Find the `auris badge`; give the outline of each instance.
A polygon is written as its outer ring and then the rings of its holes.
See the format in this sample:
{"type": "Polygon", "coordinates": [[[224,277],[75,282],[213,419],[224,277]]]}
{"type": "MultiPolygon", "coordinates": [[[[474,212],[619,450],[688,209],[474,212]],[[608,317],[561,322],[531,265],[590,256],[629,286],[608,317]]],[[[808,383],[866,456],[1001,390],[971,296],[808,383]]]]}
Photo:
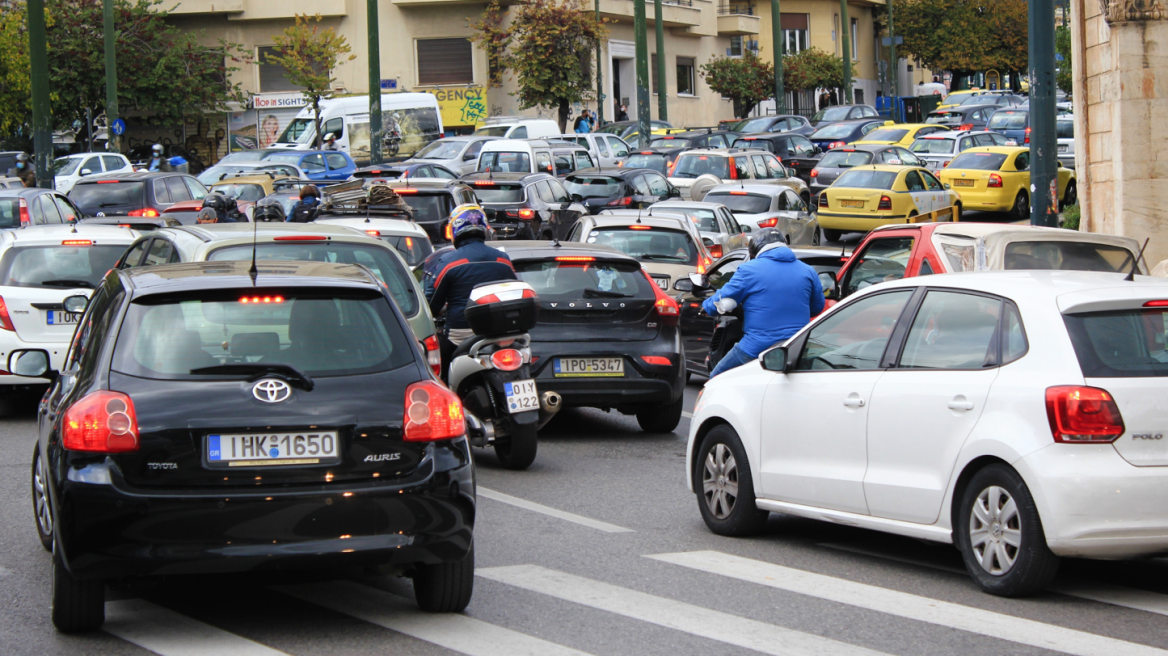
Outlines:
{"type": "Polygon", "coordinates": [[[258,400],[267,403],[276,403],[284,401],[290,397],[291,389],[289,385],[281,380],[273,379],[265,379],[256,383],[252,391],[254,397],[258,400]]]}

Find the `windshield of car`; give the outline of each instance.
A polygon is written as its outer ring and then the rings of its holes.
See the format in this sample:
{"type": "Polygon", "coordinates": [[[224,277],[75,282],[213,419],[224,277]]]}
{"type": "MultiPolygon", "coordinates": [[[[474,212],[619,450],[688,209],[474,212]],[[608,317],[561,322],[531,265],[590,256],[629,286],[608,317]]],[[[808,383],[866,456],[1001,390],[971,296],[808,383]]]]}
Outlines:
{"type": "Polygon", "coordinates": [[[816,168],[848,168],[870,164],[873,157],[872,152],[862,151],[833,150],[823,155],[816,168]]]}
{"type": "Polygon", "coordinates": [[[1056,120],[1056,138],[1061,139],[1074,139],[1074,122],[1072,118],[1067,120],[1056,120]]]}
{"type": "Polygon", "coordinates": [[[979,95],[971,95],[967,98],[961,101],[960,105],[996,104],[1004,96],[1001,94],[981,94],[979,95]]]}
{"type": "Polygon", "coordinates": [[[131,205],[136,206],[142,205],[144,201],[144,182],[139,181],[121,182],[80,183],[75,185],[68,195],[78,206],[89,208],[99,208],[131,205]]]}
{"type": "Polygon", "coordinates": [[[1064,322],[1070,335],[1084,378],[1168,377],[1168,329],[1168,309],[1128,310],[1064,315],[1064,322]]]}
{"type": "Polygon", "coordinates": [[[530,284],[542,300],[574,300],[591,297],[604,296],[650,299],[655,298],[654,285],[646,278],[639,265],[631,262],[559,261],[554,260],[522,260],[514,261],[515,272],[519,280],[530,284]]]}
{"type": "Polygon", "coordinates": [[[402,194],[401,198],[413,209],[413,217],[415,221],[429,222],[440,221],[448,217],[453,207],[450,206],[450,196],[444,193],[439,194],[402,194]]]}
{"type": "Polygon", "coordinates": [[[381,235],[381,240],[392,246],[398,251],[409,266],[414,267],[423,263],[426,257],[433,253],[433,246],[427,237],[381,235]]]}
{"type": "MultiPolygon", "coordinates": [[[[52,288],[81,288],[94,289],[126,250],[127,245],[79,245],[35,246],[17,246],[8,250],[0,260],[0,285],[19,287],[52,288]]],[[[90,241],[78,238],[79,243],[90,241]]]]}
{"type": "Polygon", "coordinates": [[[229,183],[215,186],[211,188],[212,193],[220,193],[228,196],[232,196],[241,201],[256,201],[265,197],[266,193],[263,187],[258,184],[241,184],[229,183]]]}
{"type": "Polygon", "coordinates": [[[816,113],[811,119],[812,122],[829,121],[837,121],[846,119],[851,108],[848,106],[836,106],[823,109],[816,113]]]}
{"type": "Polygon", "coordinates": [[[508,184],[508,183],[476,181],[473,188],[475,196],[483,203],[514,203],[523,202],[525,198],[523,185],[519,183],[508,184]]]}
{"type": "Polygon", "coordinates": [[[302,156],[303,155],[293,152],[289,153],[275,153],[265,156],[264,161],[280,162],[289,164],[298,165],[302,156]]]}
{"type": "Polygon", "coordinates": [[[531,172],[530,156],[526,153],[518,152],[497,152],[493,151],[481,153],[477,171],[508,172],[531,172]]]}
{"type": "Polygon", "coordinates": [[[1009,112],[998,111],[992,115],[988,124],[988,129],[992,130],[1009,129],[1023,129],[1027,126],[1028,112],[1008,111],[1009,112]]]}
{"type": "Polygon", "coordinates": [[[698,251],[688,233],[677,230],[640,225],[635,227],[618,226],[592,229],[586,239],[587,243],[613,247],[645,263],[663,263],[696,266],[698,262],[698,251]]]}
{"type": "Polygon", "coordinates": [[[906,129],[886,129],[873,130],[863,138],[866,141],[879,141],[898,142],[906,136],[910,131],[906,129]]]}
{"type": "Polygon", "coordinates": [[[414,155],[414,159],[427,159],[446,160],[456,158],[462,151],[467,143],[463,141],[446,141],[440,140],[431,143],[414,155]]]}
{"type": "Polygon", "coordinates": [[[976,97],[980,94],[974,93],[972,94],[966,91],[961,92],[956,92],[946,96],[940,103],[942,105],[954,105],[961,104],[966,99],[970,97],[976,97]]]}
{"type": "Polygon", "coordinates": [[[564,184],[570,194],[578,194],[584,198],[607,198],[615,196],[621,193],[622,185],[620,179],[606,176],[596,176],[575,175],[565,178],[564,184]]]}
{"type": "Polygon", "coordinates": [[[132,303],[121,326],[111,369],[125,374],[152,379],[184,379],[250,377],[254,372],[192,374],[192,370],[220,365],[253,363],[289,365],[308,375],[323,376],[365,374],[395,369],[412,362],[411,342],[382,295],[372,290],[250,288],[239,290],[218,290],[159,300],[149,295],[132,303]]]}
{"type": "Polygon", "coordinates": [[[989,152],[967,152],[959,155],[950,162],[948,169],[984,170],[995,171],[999,170],[1009,155],[989,152]]]}
{"type": "Polygon", "coordinates": [[[761,132],[766,131],[774,119],[765,117],[753,119],[743,121],[736,125],[734,131],[740,133],[761,132]]]}
{"type": "Polygon", "coordinates": [[[759,149],[768,151],[769,152],[774,152],[774,145],[769,139],[753,139],[739,139],[734,141],[732,145],[733,148],[759,149]]]}
{"type": "Polygon", "coordinates": [[[476,130],[475,129],[474,136],[489,136],[504,137],[511,126],[495,126],[493,127],[483,127],[476,130]]]}
{"type": "MultiPolygon", "coordinates": [[[[688,217],[700,231],[717,233],[721,231],[718,227],[714,210],[709,209],[668,206],[659,208],[664,212],[672,214],[682,214],[688,217]]],[[[652,207],[649,215],[653,215],[652,207]]]]}
{"type": "Polygon", "coordinates": [[[661,137],[652,139],[649,145],[652,148],[663,148],[667,149],[674,148],[690,148],[690,139],[682,137],[661,137]]]}
{"type": "Polygon", "coordinates": [[[750,194],[726,192],[711,192],[703,200],[707,202],[725,204],[733,214],[754,214],[766,212],[771,206],[771,197],[759,194],[750,194]]]}
{"type": "Polygon", "coordinates": [[[74,173],[82,162],[84,158],[80,157],[62,157],[53,161],[53,171],[54,175],[68,176],[74,173]]]}
{"type": "Polygon", "coordinates": [[[665,155],[655,154],[633,154],[628,157],[625,162],[623,168],[633,169],[640,168],[646,168],[655,170],[663,174],[667,174],[668,164],[668,160],[665,155]]]}
{"type": "MultiPolygon", "coordinates": [[[[309,261],[363,265],[372,271],[388,288],[392,297],[397,303],[402,313],[408,317],[414,316],[419,311],[419,302],[412,278],[398,259],[382,247],[374,244],[369,245],[337,242],[302,242],[288,243],[259,243],[255,246],[257,260],[276,260],[309,261]]],[[[208,256],[208,261],[246,261],[251,259],[253,247],[251,243],[224,247],[211,251],[208,256]]]]}
{"type": "Polygon", "coordinates": [[[308,143],[314,131],[313,127],[314,119],[306,118],[294,118],[287,126],[277,141],[279,143],[292,143],[301,144],[308,143]]]}
{"type": "Polygon", "coordinates": [[[952,152],[953,148],[954,140],[941,138],[917,138],[912,144],[909,149],[914,153],[933,154],[948,154],[952,152]]]}
{"type": "Polygon", "coordinates": [[[854,124],[837,124],[827,126],[816,131],[808,138],[811,140],[823,140],[840,139],[845,138],[852,134],[856,127],[854,124]]]}
{"type": "Polygon", "coordinates": [[[1072,241],[1052,241],[1018,241],[1007,244],[1003,261],[1005,270],[1024,269],[1117,272],[1126,272],[1131,270],[1133,255],[1129,250],[1120,246],[1096,243],[1072,241]]]}
{"type": "Polygon", "coordinates": [[[833,186],[840,188],[891,189],[898,173],[890,171],[868,170],[850,170],[840,176],[833,186]]]}
{"type": "Polygon", "coordinates": [[[960,121],[962,118],[962,114],[955,112],[935,112],[927,116],[926,123],[933,124],[940,124],[960,121]]]}
{"type": "Polygon", "coordinates": [[[711,174],[720,179],[729,179],[728,159],[724,157],[701,155],[693,155],[683,154],[677,159],[675,171],[671,177],[684,178],[696,178],[704,174],[711,174]]]}

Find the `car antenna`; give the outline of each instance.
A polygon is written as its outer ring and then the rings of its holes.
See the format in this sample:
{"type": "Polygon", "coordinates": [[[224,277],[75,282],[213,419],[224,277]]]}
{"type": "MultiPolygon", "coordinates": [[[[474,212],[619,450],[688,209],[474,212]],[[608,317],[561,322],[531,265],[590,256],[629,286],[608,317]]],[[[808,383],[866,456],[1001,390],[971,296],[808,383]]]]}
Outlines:
{"type": "Polygon", "coordinates": [[[250,268],[248,272],[254,288],[256,283],[258,272],[256,261],[257,254],[258,222],[253,219],[253,249],[250,268]]]}
{"type": "Polygon", "coordinates": [[[1133,263],[1132,269],[1124,279],[1126,281],[1134,281],[1134,277],[1138,269],[1139,263],[1143,256],[1144,251],[1150,240],[1150,238],[1146,238],[1143,246],[1142,246],[1133,263]]]}

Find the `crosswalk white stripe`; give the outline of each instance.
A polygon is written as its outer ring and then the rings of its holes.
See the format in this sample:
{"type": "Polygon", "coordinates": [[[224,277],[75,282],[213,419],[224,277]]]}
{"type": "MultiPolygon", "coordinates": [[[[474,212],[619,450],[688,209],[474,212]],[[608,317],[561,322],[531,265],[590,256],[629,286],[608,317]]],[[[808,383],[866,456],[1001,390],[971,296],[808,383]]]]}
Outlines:
{"type": "Polygon", "coordinates": [[[690,419],[692,419],[692,413],[684,411],[681,413],[683,417],[690,419]]]}
{"type": "Polygon", "coordinates": [[[533,565],[520,565],[479,569],[475,575],[485,578],[557,598],[743,648],[778,656],[872,656],[882,653],[831,639],[780,627],[770,624],[661,597],[533,565]]]}
{"type": "Polygon", "coordinates": [[[1082,580],[1063,580],[1050,587],[1051,591],[1090,600],[1168,616],[1168,595],[1160,594],[1144,590],[1082,580]]]}
{"type": "Polygon", "coordinates": [[[423,612],[401,597],[349,581],[272,587],[276,591],[406,635],[472,656],[590,656],[586,653],[460,614],[432,614],[423,612]]]}
{"type": "Polygon", "coordinates": [[[102,627],[104,631],[162,656],[287,656],[285,652],[279,651],[140,599],[107,602],[105,606],[106,620],[102,627]]]}
{"type": "Polygon", "coordinates": [[[1168,652],[1157,648],[939,600],[713,551],[698,551],[652,555],[646,557],[660,561],[831,601],[1046,649],[1084,656],[1167,656],[1168,652]]]}
{"type": "Polygon", "coordinates": [[[477,490],[477,495],[490,499],[535,512],[609,533],[621,533],[634,532],[633,530],[619,526],[561,510],[485,488],[479,486],[477,490]]]}

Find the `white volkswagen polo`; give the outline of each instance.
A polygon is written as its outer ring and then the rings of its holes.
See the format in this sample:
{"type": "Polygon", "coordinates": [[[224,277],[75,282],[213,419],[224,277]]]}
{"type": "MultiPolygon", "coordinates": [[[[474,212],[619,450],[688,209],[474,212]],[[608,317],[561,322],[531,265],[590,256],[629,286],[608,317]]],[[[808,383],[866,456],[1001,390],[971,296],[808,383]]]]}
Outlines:
{"type": "MultiPolygon", "coordinates": [[[[51,369],[59,371],[81,314],[67,311],[65,301],[71,296],[90,296],[139,233],[123,227],[80,224],[75,225],[52,225],[36,226],[0,233],[0,362],[7,362],[8,353],[14,349],[45,349],[51,354],[51,369]]],[[[36,383],[35,379],[15,377],[2,370],[0,384],[10,391],[36,383]]]]}
{"type": "Polygon", "coordinates": [[[692,418],[687,461],[688,479],[708,528],[719,535],[745,535],[762,529],[769,512],[778,512],[957,545],[973,578],[987,592],[1014,597],[1040,591],[1054,577],[1060,556],[1118,559],[1168,553],[1168,438],[1168,280],[1144,277],[1128,282],[1122,274],[1049,271],[1008,271],[919,277],[874,286],[834,307],[783,345],[764,352],[759,360],[711,379],[700,396],[692,418]]]}

